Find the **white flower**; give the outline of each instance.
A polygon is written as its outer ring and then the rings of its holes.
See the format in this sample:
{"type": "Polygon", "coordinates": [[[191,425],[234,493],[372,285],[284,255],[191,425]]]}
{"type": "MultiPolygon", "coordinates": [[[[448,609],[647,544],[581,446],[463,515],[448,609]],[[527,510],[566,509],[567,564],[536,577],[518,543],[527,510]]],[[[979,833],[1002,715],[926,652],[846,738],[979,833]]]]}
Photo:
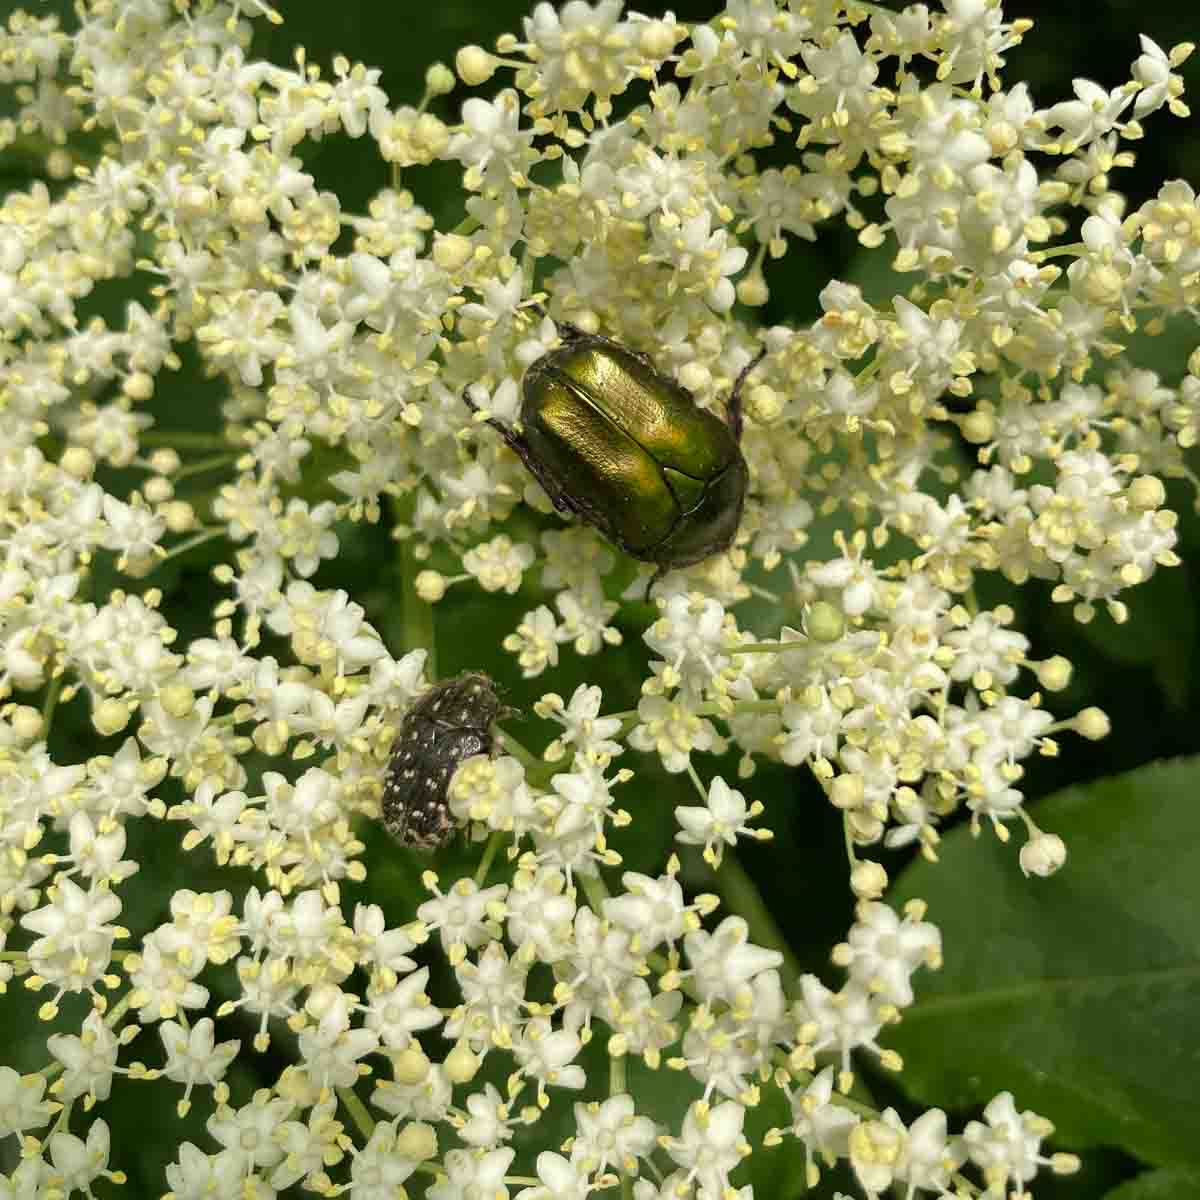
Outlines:
{"type": "Polygon", "coordinates": [[[503,1147],[488,1152],[451,1149],[444,1158],[446,1177],[431,1184],[425,1192],[429,1200],[470,1200],[477,1196],[486,1196],[491,1200],[509,1200],[509,1192],[503,1181],[508,1168],[515,1156],[515,1151],[503,1147]]]}
{"type": "Polygon", "coordinates": [[[882,1007],[861,984],[850,982],[837,993],[832,992],[813,976],[805,974],[800,978],[801,998],[797,1005],[797,1015],[801,1021],[811,1023],[814,1031],[810,1046],[815,1053],[830,1050],[838,1052],[842,1071],[848,1071],[851,1051],[863,1046],[879,1052],[874,1039],[883,1026],[882,1007]]]}
{"type": "Polygon", "coordinates": [[[560,870],[542,868],[535,875],[523,870],[517,873],[507,897],[506,933],[515,946],[527,948],[525,952],[537,961],[552,964],[570,953],[572,945],[572,928],[576,907],[573,892],[564,891],[567,881],[560,870]]]}
{"type": "Polygon", "coordinates": [[[504,639],[504,648],[517,656],[524,678],[532,678],[542,673],[547,667],[556,665],[558,661],[558,643],[564,639],[555,622],[553,614],[549,608],[544,605],[527,614],[515,632],[504,639]]]}
{"type": "Polygon", "coordinates": [[[514,1200],[585,1200],[591,1188],[588,1181],[589,1172],[582,1164],[551,1151],[543,1151],[537,1156],[536,1171],[541,1185],[522,1189],[514,1200]]]}
{"type": "Polygon", "coordinates": [[[89,1127],[85,1141],[67,1132],[56,1132],[49,1138],[49,1151],[54,1170],[55,1185],[65,1189],[65,1195],[77,1190],[90,1196],[90,1186],[97,1178],[105,1178],[119,1185],[124,1175],[109,1170],[110,1136],[105,1120],[97,1119],[89,1127]]]}
{"type": "Polygon", "coordinates": [[[465,1107],[470,1116],[456,1129],[458,1136],[470,1146],[480,1149],[494,1147],[497,1142],[511,1138],[512,1132],[508,1105],[504,1103],[500,1094],[492,1084],[488,1083],[481,1092],[473,1093],[466,1098],[465,1107]]]}
{"type": "Polygon", "coordinates": [[[70,1034],[53,1034],[47,1040],[47,1049],[64,1067],[58,1094],[63,1101],[69,1102],[81,1096],[86,1096],[85,1107],[108,1098],[121,1045],[136,1031],[136,1027],[126,1026],[119,1037],[96,1010],[92,1008],[84,1019],[78,1036],[70,1034]]]}
{"type": "Polygon", "coordinates": [[[529,1020],[513,1040],[512,1052],[523,1073],[537,1080],[541,1096],[547,1085],[577,1090],[586,1084],[587,1078],[583,1067],[572,1062],[582,1050],[582,1043],[577,1034],[566,1028],[553,1029],[547,1018],[539,1017],[529,1020]]]}
{"type": "Polygon", "coordinates": [[[627,1173],[637,1170],[637,1158],[648,1156],[655,1147],[656,1126],[648,1117],[635,1115],[634,1099],[629,1094],[617,1094],[600,1103],[576,1104],[574,1110],[577,1131],[572,1149],[572,1159],[584,1166],[589,1173],[612,1165],[627,1173]]]}
{"type": "Polygon", "coordinates": [[[610,739],[621,729],[622,722],[619,717],[600,718],[598,714],[602,701],[602,690],[597,686],[580,685],[573,694],[570,702],[564,705],[562,698],[554,693],[544,694],[535,706],[536,715],[553,719],[563,725],[564,731],[547,748],[543,756],[551,763],[560,759],[566,747],[572,745],[576,747],[575,753],[585,760],[603,766],[622,750],[619,743],[610,739]]]}
{"type": "Polygon", "coordinates": [[[446,152],[448,156],[456,158],[470,168],[464,179],[468,187],[478,187],[485,175],[495,179],[507,179],[512,173],[523,173],[537,159],[530,147],[534,134],[533,128],[519,129],[520,106],[516,92],[507,90],[500,93],[493,102],[473,97],[463,103],[461,130],[453,135],[446,152]]]}
{"type": "MultiPolygon", "coordinates": [[[[631,949],[638,953],[648,953],[664,942],[675,942],[684,932],[697,927],[697,919],[685,902],[682,888],[673,875],[664,875],[656,879],[629,870],[621,876],[626,892],[607,898],[602,908],[606,918],[627,931],[632,936],[631,949]]],[[[702,896],[698,901],[706,908],[709,904],[702,896]]]]}
{"type": "Polygon", "coordinates": [[[369,996],[363,1024],[380,1036],[381,1043],[389,1048],[403,1050],[411,1043],[413,1033],[435,1026],[441,1022],[442,1014],[430,1001],[425,989],[430,972],[427,966],[409,975],[394,987],[369,996]]]}
{"type": "Polygon", "coordinates": [[[1019,863],[1022,871],[1026,876],[1033,875],[1041,877],[1047,877],[1057,872],[1066,861],[1067,849],[1062,839],[1057,835],[1036,831],[1021,848],[1019,855],[1019,863]]]}
{"type": "Polygon", "coordinates": [[[481,889],[468,878],[461,878],[445,893],[435,889],[435,898],[424,902],[417,910],[417,917],[428,929],[438,931],[444,948],[453,958],[461,953],[461,948],[477,949],[499,936],[498,918],[503,915],[507,884],[481,889]]]}
{"type": "Polygon", "coordinates": [[[644,696],[637,705],[640,722],[631,732],[628,739],[630,745],[639,750],[657,752],[661,758],[665,769],[671,773],[679,773],[687,769],[692,751],[696,749],[720,753],[724,748],[724,743],[710,722],[693,714],[685,705],[672,702],[658,696],[644,696]]]}
{"type": "Polygon", "coordinates": [[[725,1196],[730,1189],[729,1175],[751,1150],[742,1133],[745,1111],[742,1105],[733,1101],[726,1101],[710,1109],[706,1105],[694,1104],[689,1107],[679,1137],[672,1137],[664,1140],[666,1150],[674,1162],[686,1171],[688,1179],[694,1179],[711,1196],[725,1196]]]}
{"type": "Polygon", "coordinates": [[[45,1126],[62,1106],[43,1099],[47,1081],[41,1074],[37,1073],[22,1076],[6,1065],[0,1065],[0,1137],[23,1132],[45,1126]]]}
{"type": "Polygon", "coordinates": [[[1039,1167],[1049,1161],[1039,1153],[1042,1140],[1053,1133],[1053,1126],[1049,1121],[1028,1110],[1018,1115],[1012,1093],[1002,1092],[993,1097],[984,1110],[985,1122],[970,1121],[964,1130],[963,1143],[970,1161],[983,1169],[989,1187],[998,1192],[1007,1192],[1010,1187],[1019,1188],[1035,1176],[1039,1167]]]}
{"type": "Polygon", "coordinates": [[[830,1162],[848,1156],[850,1132],[860,1120],[859,1116],[848,1108],[833,1102],[834,1068],[829,1066],[819,1072],[804,1090],[791,1096],[790,1101],[793,1120],[791,1131],[804,1145],[810,1180],[813,1179],[813,1157],[819,1155],[830,1162]]]}
{"type": "Polygon", "coordinates": [[[351,1172],[353,1194],[367,1200],[392,1200],[402,1189],[403,1184],[421,1164],[405,1155],[394,1122],[379,1122],[375,1126],[367,1143],[354,1156],[351,1172]]]}
{"type": "Polygon", "coordinates": [[[65,875],[59,875],[56,880],[54,897],[46,905],[21,917],[20,924],[38,936],[28,949],[28,956],[36,972],[58,989],[74,991],[89,990],[108,968],[114,939],[125,934],[125,930],[110,923],[121,913],[121,900],[110,890],[94,885],[85,891],[65,875]]]}
{"type": "Polygon", "coordinates": [[[858,921],[851,927],[845,944],[835,950],[835,962],[848,969],[850,978],[899,1007],[911,1005],[914,999],[910,979],[918,966],[938,967],[941,962],[941,936],[936,926],[916,919],[911,913],[901,919],[890,906],[877,902],[861,902],[858,908],[858,921]]]}
{"type": "Polygon", "coordinates": [[[747,985],[758,973],[779,968],[783,961],[783,955],[778,951],[757,946],[750,942],[747,922],[739,916],[727,916],[712,933],[702,930],[691,931],[684,937],[684,949],[691,968],[690,972],[701,998],[708,1004],[720,999],[737,1008],[748,1008],[752,1002],[752,994],[747,985]]]}
{"type": "Polygon", "coordinates": [[[710,784],[705,807],[680,806],[675,809],[675,816],[681,828],[674,839],[682,844],[704,845],[704,858],[714,867],[720,864],[724,846],[735,846],[739,835],[759,839],[770,835],[768,830],[751,830],[747,823],[763,812],[763,805],[757,800],[748,806],[742,793],[730,788],[720,776],[715,776],[710,784]]]}
{"type": "Polygon", "coordinates": [[[229,1150],[244,1155],[247,1162],[257,1168],[270,1167],[280,1163],[286,1152],[275,1135],[279,1125],[295,1110],[292,1101],[281,1097],[272,1097],[269,1092],[261,1090],[254,1094],[246,1104],[237,1109],[223,1103],[207,1120],[206,1129],[213,1138],[229,1150]]]}
{"type": "Polygon", "coordinates": [[[185,1085],[184,1095],[179,1104],[181,1114],[189,1109],[191,1090],[199,1083],[212,1088],[223,1078],[228,1067],[239,1051],[241,1043],[238,1039],[215,1044],[214,1023],[210,1018],[202,1018],[188,1030],[174,1021],[164,1021],[158,1029],[167,1058],[163,1071],[167,1078],[185,1085]]]}
{"type": "Polygon", "coordinates": [[[490,541],[478,545],[463,555],[463,568],[477,578],[486,592],[503,590],[512,595],[520,588],[523,572],[533,563],[535,556],[533,548],[524,542],[515,544],[505,535],[500,535],[490,541]]]}

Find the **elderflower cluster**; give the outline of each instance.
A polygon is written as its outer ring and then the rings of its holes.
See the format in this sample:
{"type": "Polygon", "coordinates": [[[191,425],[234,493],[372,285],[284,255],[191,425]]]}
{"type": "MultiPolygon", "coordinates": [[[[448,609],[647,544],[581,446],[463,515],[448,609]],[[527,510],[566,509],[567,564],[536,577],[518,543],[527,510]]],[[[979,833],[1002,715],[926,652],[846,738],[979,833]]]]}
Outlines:
{"type": "Polygon", "coordinates": [[[0,204],[0,987],[40,997],[37,1016],[58,1022],[40,1071],[0,1066],[0,1132],[22,1155],[3,1185],[15,1195],[87,1195],[98,1178],[120,1183],[137,1147],[112,1147],[103,1111],[117,1076],[175,1084],[179,1114],[204,1106],[206,1144],[183,1143],[163,1182],[171,1197],[273,1195],[296,1184],[325,1195],[564,1200],[622,1184],[634,1200],[749,1200],[747,1114],[769,1089],[784,1096],[792,1116],[764,1145],[798,1144],[813,1185],[823,1164],[848,1163],[863,1194],[1023,1195],[1038,1172],[1074,1170],[1072,1156],[1043,1151],[1051,1124],[1002,1093],[958,1133],[936,1108],[909,1122],[847,1101],[856,1057],[902,1069],[878,1038],[914,1002],[913,973],[941,963],[941,936],[918,901],[897,914],[869,847],[917,845],[931,859],[947,819],[1026,834],[1021,869],[1052,874],[1067,850],[1024,812],[1023,761],[1067,735],[1104,736],[1103,712],[1054,716],[1044,701],[1071,678],[1064,657],[1036,660],[1009,607],[979,607],[979,578],[1045,579],[1079,619],[1128,616],[1122,593],[1179,560],[1164,480],[1195,481],[1183,458],[1200,436],[1200,350],[1177,386],[1128,360],[1121,339],[1193,311],[1200,296],[1200,201],[1178,180],[1132,212],[1111,184],[1148,117],[1187,114],[1178,69],[1191,50],[1143,41],[1128,83],[1107,92],[1087,80],[1046,109],[1001,79],[1005,54],[1028,30],[989,0],[847,14],[840,5],[738,0],[701,25],[623,11],[620,0],[537,3],[517,34],[458,53],[457,80],[488,92],[441,105],[456,77],[435,64],[418,107],[389,98],[369,64],[278,66],[252,57],[253,21],[281,19],[263,0],[80,0],[74,26],[18,11],[0,35],[0,78],[16,114],[0,122],[0,148],[39,156],[46,176],[0,204]],[[750,482],[738,538],[726,552],[655,581],[640,701],[622,716],[588,678],[588,658],[630,637],[649,578],[584,522],[565,526],[492,424],[518,420],[523,371],[559,342],[559,320],[627,343],[718,413],[746,366],[744,451],[750,482]],[[495,636],[526,678],[565,664],[582,680],[569,699],[548,692],[534,711],[558,731],[540,759],[516,742],[462,764],[446,796],[451,815],[483,849],[461,878],[426,871],[427,901],[397,925],[372,898],[362,841],[403,716],[433,680],[429,644],[388,645],[365,598],[331,585],[346,529],[388,519],[413,607],[467,592],[486,622],[491,594],[539,589],[537,605],[495,636]],[[625,870],[608,837],[645,801],[635,751],[697,781],[696,803],[675,808],[680,851],[732,872],[737,840],[770,838],[770,815],[752,793],[756,763],[772,759],[812,774],[844,818],[857,917],[834,956],[840,987],[803,973],[716,895],[688,892],[675,854],[654,875],[625,870]],[[913,283],[884,304],[831,280],[812,324],[754,329],[732,311],[767,303],[773,261],[843,223],[913,283]],[[161,824],[230,876],[227,889],[180,890],[136,946],[121,921],[136,872],[177,869],[129,856],[140,826],[161,824]],[[341,134],[392,169],[394,183],[352,214],[304,168],[307,143],[341,134]],[[223,597],[211,614],[172,610],[154,574],[204,546],[223,597]],[[466,220],[443,231],[402,185],[432,163],[459,167],[466,220]],[[678,1121],[655,1119],[633,1079],[645,1069],[687,1084],[678,1121]],[[51,742],[56,711],[81,706],[110,754],[51,742]],[[286,1040],[290,1063],[252,1094],[230,1068],[286,1040]],[[214,397],[197,429],[179,426],[204,406],[171,378],[195,358],[214,397]],[[135,288],[119,321],[90,316],[89,300],[110,280],[135,288]],[[695,761],[736,750],[739,791],[720,775],[700,786],[695,761]],[[753,593],[773,598],[777,625],[750,630],[737,609],[753,593]],[[841,523],[828,545],[813,536],[818,516],[841,523]],[[237,1013],[253,1035],[221,1041],[237,1013]]]}

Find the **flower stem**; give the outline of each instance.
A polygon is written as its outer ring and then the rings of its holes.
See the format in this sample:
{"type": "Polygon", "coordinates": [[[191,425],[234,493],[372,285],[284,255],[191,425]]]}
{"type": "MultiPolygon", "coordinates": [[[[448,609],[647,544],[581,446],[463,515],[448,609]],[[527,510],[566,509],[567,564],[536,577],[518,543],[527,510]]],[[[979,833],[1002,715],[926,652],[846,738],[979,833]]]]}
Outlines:
{"type": "Polygon", "coordinates": [[[496,830],[489,837],[479,864],[475,872],[474,881],[477,886],[481,886],[486,878],[499,847],[505,836],[501,831],[496,830]]]}
{"type": "Polygon", "coordinates": [[[350,1087],[338,1086],[336,1091],[340,1101],[351,1117],[359,1131],[365,1140],[369,1141],[374,1129],[375,1123],[363,1102],[350,1087]]]}
{"type": "MultiPolygon", "coordinates": [[[[415,581],[420,569],[415,554],[415,546],[412,537],[404,537],[399,544],[398,563],[400,579],[401,641],[404,650],[426,649],[425,675],[431,680],[437,678],[436,641],[432,606],[418,595],[415,581]]],[[[408,496],[393,502],[394,515],[398,523],[405,524],[411,517],[415,508],[414,497],[408,496]]]]}

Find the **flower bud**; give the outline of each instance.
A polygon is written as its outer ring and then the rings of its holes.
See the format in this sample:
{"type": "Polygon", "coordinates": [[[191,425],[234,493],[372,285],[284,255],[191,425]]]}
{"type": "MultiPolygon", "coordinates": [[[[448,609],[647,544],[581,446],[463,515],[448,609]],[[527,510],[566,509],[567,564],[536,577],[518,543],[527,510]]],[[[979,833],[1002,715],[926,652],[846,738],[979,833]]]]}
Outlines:
{"type": "Polygon", "coordinates": [[[469,86],[477,86],[489,81],[501,61],[478,45],[468,45],[458,50],[455,61],[455,66],[460,79],[469,86]]]}
{"type": "Polygon", "coordinates": [[[857,808],[862,804],[865,792],[864,782],[860,774],[847,773],[837,776],[832,782],[829,789],[829,798],[835,807],[845,810],[857,808]]]}
{"type": "Polygon", "coordinates": [[[1099,707],[1089,707],[1077,714],[1072,724],[1076,732],[1090,740],[1099,740],[1107,736],[1111,730],[1111,724],[1106,714],[1099,707]]]}
{"type": "Polygon", "coordinates": [[[831,643],[840,639],[845,631],[845,621],[844,614],[832,604],[826,601],[817,601],[810,606],[805,615],[804,630],[813,641],[823,643],[831,643]]]}
{"type": "Polygon", "coordinates": [[[1037,665],[1036,672],[1039,684],[1048,691],[1061,691],[1069,684],[1073,668],[1069,660],[1060,655],[1055,655],[1037,665]]]}
{"type": "Polygon", "coordinates": [[[432,1126],[423,1122],[411,1122],[400,1131],[395,1144],[396,1151],[410,1161],[423,1162],[435,1157],[439,1153],[436,1133],[432,1126]]]}
{"type": "Polygon", "coordinates": [[[410,1043],[406,1050],[393,1058],[393,1077],[399,1083],[405,1086],[413,1086],[420,1083],[428,1076],[430,1069],[430,1062],[416,1041],[410,1043]]]}
{"type": "Polygon", "coordinates": [[[444,63],[436,62],[429,67],[425,74],[425,84],[427,92],[432,96],[437,96],[447,94],[452,91],[456,85],[454,75],[444,63]]]}
{"type": "Polygon", "coordinates": [[[1026,877],[1033,875],[1040,877],[1047,877],[1057,872],[1066,860],[1067,852],[1065,844],[1059,836],[1038,831],[1023,845],[1019,853],[1019,865],[1026,877]]]}
{"type": "Polygon", "coordinates": [[[739,302],[749,307],[760,307],[766,304],[769,299],[770,293],[761,271],[752,271],[741,279],[736,286],[736,292],[739,302]]]}
{"type": "Polygon", "coordinates": [[[176,683],[167,685],[160,690],[159,699],[165,711],[170,715],[177,718],[183,718],[192,712],[195,702],[195,697],[192,689],[183,684],[176,683]]]}
{"type": "Polygon", "coordinates": [[[92,711],[92,722],[95,729],[104,736],[110,736],[122,731],[128,723],[130,716],[130,711],[126,703],[112,697],[104,699],[92,711]]]}
{"type": "Polygon", "coordinates": [[[64,450],[59,462],[61,469],[68,474],[77,479],[81,480],[90,478],[95,468],[95,460],[90,450],[80,446],[71,446],[64,450]]]}
{"type": "Polygon", "coordinates": [[[886,870],[878,863],[871,861],[860,861],[853,869],[850,876],[850,886],[856,897],[860,899],[874,900],[882,896],[888,885],[888,876],[886,870]]]}
{"type": "Polygon", "coordinates": [[[426,603],[433,604],[441,600],[446,593],[446,578],[438,572],[431,570],[423,570],[416,575],[415,586],[418,597],[426,603]]]}
{"type": "Polygon", "coordinates": [[[1132,507],[1139,511],[1150,511],[1161,507],[1167,498],[1164,486],[1156,476],[1140,476],[1132,481],[1127,490],[1127,496],[1132,507]]]}
{"type": "Polygon", "coordinates": [[[466,1042],[460,1040],[452,1049],[444,1061],[443,1066],[449,1081],[455,1084],[469,1082],[478,1071],[481,1064],[480,1059],[474,1053],[466,1042]]]}
{"type": "Polygon", "coordinates": [[[17,705],[10,711],[9,720],[13,731],[17,738],[24,742],[30,742],[43,735],[43,721],[40,712],[31,706],[23,705],[17,705]]]}
{"type": "Polygon", "coordinates": [[[471,258],[474,252],[474,244],[470,238],[458,234],[449,233],[434,236],[433,257],[435,264],[443,270],[452,273],[462,268],[471,258]]]}

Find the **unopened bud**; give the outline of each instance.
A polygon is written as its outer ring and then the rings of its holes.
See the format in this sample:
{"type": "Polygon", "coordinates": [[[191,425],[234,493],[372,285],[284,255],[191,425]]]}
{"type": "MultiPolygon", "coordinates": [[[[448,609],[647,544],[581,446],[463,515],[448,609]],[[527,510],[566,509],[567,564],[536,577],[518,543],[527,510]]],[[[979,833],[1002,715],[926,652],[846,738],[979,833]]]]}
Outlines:
{"type": "Polygon", "coordinates": [[[864,782],[860,774],[849,773],[837,776],[832,782],[829,789],[829,797],[834,806],[840,809],[847,810],[857,808],[862,804],[865,792],[864,782]]]}
{"type": "Polygon", "coordinates": [[[1036,672],[1039,684],[1048,691],[1061,691],[1069,684],[1073,668],[1069,660],[1060,655],[1055,655],[1037,665],[1036,672]]]}
{"type": "Polygon", "coordinates": [[[453,73],[444,63],[438,62],[431,65],[425,73],[425,84],[427,92],[432,96],[444,95],[452,91],[457,84],[453,73]]]}
{"type": "Polygon", "coordinates": [[[826,601],[817,601],[810,606],[805,615],[804,629],[813,642],[831,643],[840,639],[845,631],[845,618],[843,613],[834,605],[826,601]]]}
{"type": "Polygon", "coordinates": [[[457,234],[450,233],[435,236],[433,248],[433,258],[436,265],[443,270],[452,273],[462,268],[471,258],[474,252],[474,244],[470,238],[457,234]]]}
{"type": "Polygon", "coordinates": [[[850,886],[856,897],[871,900],[878,899],[886,890],[888,883],[887,871],[878,863],[871,861],[861,861],[855,865],[850,876],[850,886]]]}
{"type": "Polygon", "coordinates": [[[1059,836],[1038,831],[1022,846],[1019,855],[1019,866],[1026,876],[1047,877],[1057,872],[1065,862],[1067,855],[1065,843],[1059,836]]]}
{"type": "Polygon", "coordinates": [[[403,1128],[396,1139],[395,1148],[405,1159],[417,1162],[428,1161],[438,1154],[438,1146],[436,1133],[432,1126],[423,1122],[411,1122],[403,1128]]]}
{"type": "Polygon", "coordinates": [[[470,1048],[467,1042],[459,1041],[445,1058],[443,1065],[447,1077],[450,1082],[455,1084],[469,1082],[478,1071],[481,1064],[479,1059],[470,1048]]]}
{"type": "Polygon", "coordinates": [[[441,573],[431,570],[423,570],[416,575],[415,586],[418,597],[426,603],[433,604],[441,600],[446,593],[446,579],[441,573]]]}
{"type": "Polygon", "coordinates": [[[80,446],[72,446],[65,449],[60,457],[59,464],[62,470],[76,479],[83,480],[91,477],[95,467],[95,460],[90,450],[80,446]]]}
{"type": "Polygon", "coordinates": [[[1099,740],[1107,736],[1111,730],[1111,724],[1106,714],[1099,707],[1089,707],[1077,714],[1072,724],[1076,732],[1089,740],[1099,740]]]}
{"type": "Polygon", "coordinates": [[[1127,490],[1127,496],[1132,507],[1139,511],[1150,511],[1161,507],[1166,499],[1165,487],[1156,476],[1140,476],[1131,482],[1127,490]]]}
{"type": "Polygon", "coordinates": [[[761,307],[769,301],[770,293],[761,271],[752,271],[742,278],[736,286],[736,294],[739,302],[749,307],[761,307]]]}
{"type": "Polygon", "coordinates": [[[92,722],[95,729],[104,736],[110,736],[122,731],[128,723],[130,716],[129,707],[124,702],[111,697],[103,700],[92,710],[92,722]]]}
{"type": "Polygon", "coordinates": [[[489,81],[501,61],[478,45],[468,45],[458,50],[455,60],[455,66],[460,79],[469,86],[477,86],[489,81]]]}
{"type": "Polygon", "coordinates": [[[420,1083],[427,1078],[430,1070],[430,1062],[418,1044],[411,1041],[407,1049],[393,1058],[393,1078],[404,1086],[413,1086],[420,1083]]]}

